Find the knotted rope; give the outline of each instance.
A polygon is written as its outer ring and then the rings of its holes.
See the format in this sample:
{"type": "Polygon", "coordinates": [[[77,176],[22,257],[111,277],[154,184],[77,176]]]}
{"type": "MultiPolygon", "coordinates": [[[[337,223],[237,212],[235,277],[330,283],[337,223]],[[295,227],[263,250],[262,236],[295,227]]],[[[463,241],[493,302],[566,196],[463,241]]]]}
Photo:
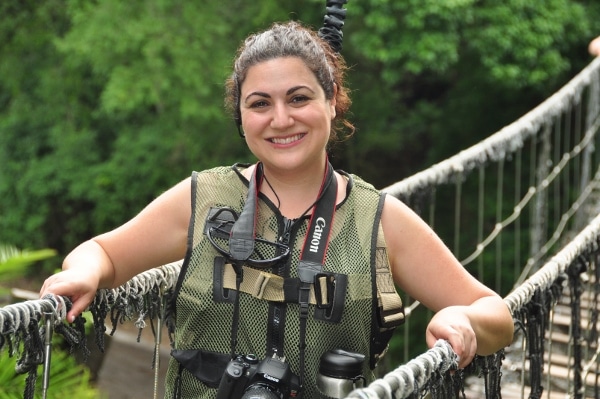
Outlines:
{"type": "MultiPolygon", "coordinates": [[[[45,298],[8,305],[0,308],[0,351],[7,348],[9,356],[17,356],[16,372],[20,374],[28,373],[24,395],[25,399],[33,399],[35,391],[38,366],[44,363],[44,343],[42,338],[46,330],[47,320],[51,320],[50,324],[55,332],[61,335],[72,351],[76,349],[82,350],[84,362],[90,354],[86,344],[85,320],[81,315],[71,324],[65,323],[67,313],[72,305],[68,298],[48,294],[45,298]]],[[[110,310],[113,327],[111,335],[119,324],[136,316],[135,326],[140,330],[146,326],[145,318],[155,319],[161,310],[162,294],[174,288],[182,264],[178,262],[147,271],[135,277],[119,288],[108,290],[99,290],[90,308],[93,317],[98,347],[103,351],[104,345],[105,320],[110,310]]]]}
{"type": "Polygon", "coordinates": [[[395,399],[406,398],[413,394],[421,392],[423,388],[440,381],[445,373],[450,370],[456,370],[458,363],[458,358],[447,341],[439,340],[433,347],[423,354],[387,374],[382,378],[374,381],[367,387],[352,391],[347,398],[351,398],[370,399],[374,398],[395,399]]]}
{"type": "Polygon", "coordinates": [[[523,146],[527,139],[537,134],[542,126],[565,110],[572,101],[579,102],[583,91],[593,82],[597,82],[600,75],[600,57],[598,57],[562,88],[538,106],[514,122],[477,144],[472,146],[449,158],[403,180],[386,187],[384,191],[409,203],[411,197],[421,195],[439,185],[453,182],[464,174],[490,162],[501,160],[514,153],[523,146]]]}

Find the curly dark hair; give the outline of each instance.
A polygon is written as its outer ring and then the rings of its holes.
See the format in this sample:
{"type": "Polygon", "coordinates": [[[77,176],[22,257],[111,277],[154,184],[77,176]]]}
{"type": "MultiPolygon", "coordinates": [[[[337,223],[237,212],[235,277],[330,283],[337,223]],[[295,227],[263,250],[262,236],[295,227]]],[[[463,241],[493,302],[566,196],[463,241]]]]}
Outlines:
{"type": "Polygon", "coordinates": [[[248,69],[258,63],[281,57],[299,57],[314,74],[325,93],[326,99],[331,100],[334,95],[334,85],[337,86],[335,111],[336,115],[333,121],[329,142],[335,142],[342,141],[350,137],[354,132],[354,126],[345,117],[351,105],[349,91],[345,86],[345,75],[347,68],[345,61],[333,48],[314,31],[298,22],[293,21],[284,23],[276,23],[270,28],[262,32],[250,35],[239,49],[233,65],[233,72],[226,82],[226,95],[225,102],[227,107],[233,115],[238,127],[241,125],[240,102],[240,94],[241,86],[246,78],[248,69]]]}

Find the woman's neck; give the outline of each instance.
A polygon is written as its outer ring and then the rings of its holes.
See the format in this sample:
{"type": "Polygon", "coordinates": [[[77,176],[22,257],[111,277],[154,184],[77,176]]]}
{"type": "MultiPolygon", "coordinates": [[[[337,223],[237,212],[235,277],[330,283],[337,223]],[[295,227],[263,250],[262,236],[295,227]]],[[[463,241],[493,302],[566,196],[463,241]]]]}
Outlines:
{"type": "MultiPolygon", "coordinates": [[[[312,210],[311,205],[313,205],[318,198],[325,174],[327,164],[323,163],[318,169],[304,170],[300,172],[275,170],[267,168],[263,165],[263,176],[267,178],[268,183],[263,181],[260,187],[260,192],[267,196],[272,203],[277,206],[282,215],[289,219],[296,219],[306,214],[311,214],[312,210]]],[[[338,189],[336,203],[339,204],[344,200],[346,193],[348,180],[334,171],[334,176],[337,180],[337,185],[338,189]]],[[[242,173],[249,181],[252,177],[257,165],[255,164],[244,170],[242,173]]]]}
{"type": "Polygon", "coordinates": [[[260,190],[264,194],[276,205],[284,216],[291,219],[297,218],[310,211],[312,206],[318,198],[325,177],[326,165],[324,165],[317,170],[307,171],[301,174],[297,173],[278,173],[265,167],[263,171],[264,180],[260,190]]]}

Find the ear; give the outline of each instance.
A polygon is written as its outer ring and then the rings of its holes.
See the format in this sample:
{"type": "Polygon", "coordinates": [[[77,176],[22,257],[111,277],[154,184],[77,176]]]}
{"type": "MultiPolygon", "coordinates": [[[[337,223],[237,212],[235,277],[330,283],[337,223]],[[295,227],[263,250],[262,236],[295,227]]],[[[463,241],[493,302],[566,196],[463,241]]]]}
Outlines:
{"type": "Polygon", "coordinates": [[[337,84],[334,83],[333,86],[333,95],[331,100],[329,100],[330,105],[331,117],[332,121],[334,119],[336,115],[336,111],[335,107],[337,103],[337,90],[338,92],[337,84]]]}

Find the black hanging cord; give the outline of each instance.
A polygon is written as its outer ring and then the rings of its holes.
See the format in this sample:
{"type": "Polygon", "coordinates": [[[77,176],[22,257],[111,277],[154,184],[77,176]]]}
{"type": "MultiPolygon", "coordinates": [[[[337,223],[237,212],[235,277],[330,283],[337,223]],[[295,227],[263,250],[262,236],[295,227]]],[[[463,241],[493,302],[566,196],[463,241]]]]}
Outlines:
{"type": "Polygon", "coordinates": [[[326,0],[326,14],[324,17],[324,25],[318,30],[318,36],[327,41],[336,53],[340,53],[342,49],[343,37],[342,27],[343,28],[347,10],[343,8],[343,5],[347,3],[348,0],[326,0]]]}

